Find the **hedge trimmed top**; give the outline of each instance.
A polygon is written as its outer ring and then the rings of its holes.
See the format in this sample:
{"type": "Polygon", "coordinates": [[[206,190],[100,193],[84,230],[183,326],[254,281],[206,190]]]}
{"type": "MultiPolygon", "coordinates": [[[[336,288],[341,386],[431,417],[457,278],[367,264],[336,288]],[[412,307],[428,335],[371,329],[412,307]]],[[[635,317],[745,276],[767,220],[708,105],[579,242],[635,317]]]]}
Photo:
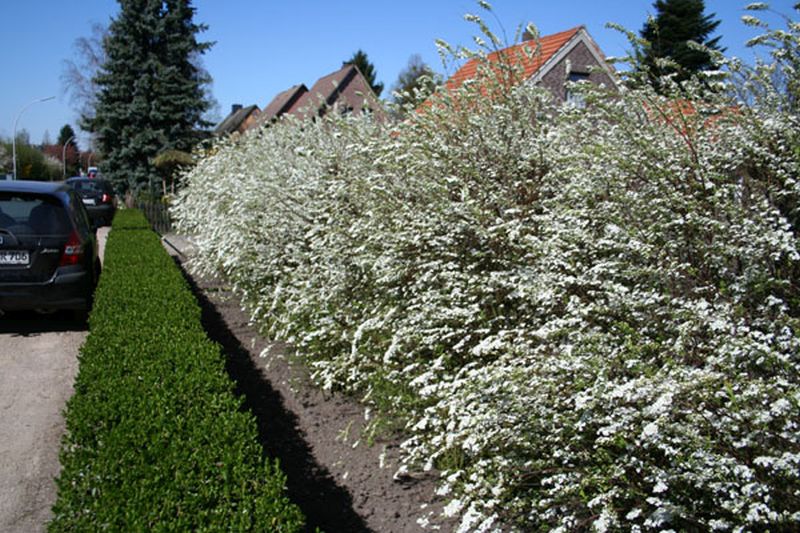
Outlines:
{"type": "Polygon", "coordinates": [[[59,490],[49,531],[125,530],[190,531],[299,531],[303,525],[303,516],[284,494],[285,479],[276,462],[264,458],[252,414],[243,411],[225,369],[220,347],[207,339],[200,322],[200,310],[182,277],[139,211],[124,210],[116,217],[106,250],[106,266],[97,290],[95,307],[90,318],[91,330],[81,353],[75,392],[66,409],[67,431],[61,454],[63,469],[57,483],[59,490]]]}

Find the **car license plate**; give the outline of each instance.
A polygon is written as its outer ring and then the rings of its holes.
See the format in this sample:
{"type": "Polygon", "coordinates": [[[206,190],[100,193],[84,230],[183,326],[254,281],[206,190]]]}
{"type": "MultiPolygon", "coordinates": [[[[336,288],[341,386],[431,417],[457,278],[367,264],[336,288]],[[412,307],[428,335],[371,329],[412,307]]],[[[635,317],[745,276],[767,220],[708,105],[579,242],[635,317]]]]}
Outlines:
{"type": "Polygon", "coordinates": [[[28,265],[30,261],[29,251],[0,251],[0,265],[28,265]]]}
{"type": "Polygon", "coordinates": [[[95,199],[91,198],[83,198],[82,200],[85,205],[94,205],[96,204],[95,199]]]}

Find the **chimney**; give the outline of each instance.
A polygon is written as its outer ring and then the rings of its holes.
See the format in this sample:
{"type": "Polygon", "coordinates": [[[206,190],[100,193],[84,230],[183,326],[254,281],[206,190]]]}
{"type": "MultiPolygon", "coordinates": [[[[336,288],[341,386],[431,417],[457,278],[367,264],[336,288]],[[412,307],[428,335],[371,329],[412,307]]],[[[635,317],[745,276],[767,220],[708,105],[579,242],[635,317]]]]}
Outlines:
{"type": "Polygon", "coordinates": [[[243,108],[242,104],[232,104],[231,110],[231,114],[235,113],[243,108]]]}
{"type": "Polygon", "coordinates": [[[540,37],[536,31],[535,27],[530,23],[524,30],[522,37],[522,41],[528,41],[536,39],[540,37]],[[530,29],[533,29],[535,33],[531,32],[530,29]]]}

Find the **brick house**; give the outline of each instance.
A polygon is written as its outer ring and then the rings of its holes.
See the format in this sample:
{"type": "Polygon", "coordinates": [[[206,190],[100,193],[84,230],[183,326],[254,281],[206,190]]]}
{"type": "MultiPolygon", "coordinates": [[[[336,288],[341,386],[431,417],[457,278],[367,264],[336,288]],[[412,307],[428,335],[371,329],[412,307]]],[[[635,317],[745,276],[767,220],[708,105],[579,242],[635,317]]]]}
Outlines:
{"type": "Polygon", "coordinates": [[[310,119],[323,116],[334,108],[340,113],[374,113],[376,117],[382,118],[384,114],[381,104],[368,83],[356,66],[348,64],[338,70],[318,79],[309,91],[304,84],[294,86],[276,95],[266,107],[252,127],[264,125],[275,121],[284,115],[294,116],[301,119],[310,119]]]}
{"type": "Polygon", "coordinates": [[[307,88],[303,83],[292,87],[276,95],[270,103],[265,107],[256,121],[258,126],[274,122],[282,116],[292,110],[297,104],[303,96],[309,92],[307,88]]]}
{"type": "Polygon", "coordinates": [[[253,105],[244,107],[240,104],[233,104],[229,115],[221,122],[217,125],[213,132],[215,136],[229,135],[235,133],[242,133],[256,124],[260,111],[257,105],[253,105]]]}
{"type": "MultiPolygon", "coordinates": [[[[508,62],[520,66],[519,79],[509,80],[511,84],[524,83],[531,83],[542,86],[550,91],[558,103],[574,100],[577,96],[569,94],[566,81],[587,81],[611,88],[615,86],[615,73],[605,60],[605,56],[583,25],[568,30],[536,39],[528,35],[519,44],[488,54],[487,58],[489,62],[508,62]]],[[[454,88],[479,75],[478,67],[480,63],[478,59],[471,59],[460,68],[446,83],[446,87],[454,88]]]]}

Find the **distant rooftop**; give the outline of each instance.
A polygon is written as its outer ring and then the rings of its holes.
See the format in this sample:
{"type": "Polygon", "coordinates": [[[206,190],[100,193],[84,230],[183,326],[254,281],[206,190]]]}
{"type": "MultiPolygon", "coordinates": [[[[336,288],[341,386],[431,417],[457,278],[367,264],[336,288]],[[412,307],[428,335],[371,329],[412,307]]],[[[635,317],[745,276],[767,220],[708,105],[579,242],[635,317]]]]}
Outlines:
{"type": "Polygon", "coordinates": [[[234,104],[230,114],[215,128],[213,133],[219,136],[233,133],[239,130],[245,120],[249,117],[251,113],[258,111],[258,105],[253,105],[245,107],[238,104],[234,104]]]}
{"type": "Polygon", "coordinates": [[[303,83],[292,87],[276,95],[273,99],[264,109],[261,113],[258,120],[258,124],[262,125],[277,119],[284,114],[290,111],[303,95],[308,93],[308,89],[303,83]]]}

